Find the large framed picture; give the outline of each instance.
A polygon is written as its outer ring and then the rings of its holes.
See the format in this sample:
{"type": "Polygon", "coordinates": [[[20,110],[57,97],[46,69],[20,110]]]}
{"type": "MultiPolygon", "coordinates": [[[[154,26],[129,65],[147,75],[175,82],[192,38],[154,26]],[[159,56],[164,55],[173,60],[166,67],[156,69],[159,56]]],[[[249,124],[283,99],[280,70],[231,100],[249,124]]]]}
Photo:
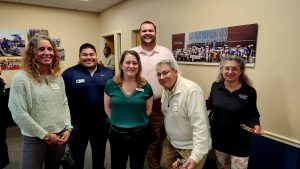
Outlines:
{"type": "Polygon", "coordinates": [[[248,24],[250,25],[245,25],[228,27],[201,31],[185,33],[176,34],[172,35],[172,49],[175,59],[181,64],[191,64],[214,65],[219,65],[222,59],[229,55],[235,55],[244,58],[246,66],[254,67],[256,59],[256,48],[257,40],[258,24],[248,24]]]}

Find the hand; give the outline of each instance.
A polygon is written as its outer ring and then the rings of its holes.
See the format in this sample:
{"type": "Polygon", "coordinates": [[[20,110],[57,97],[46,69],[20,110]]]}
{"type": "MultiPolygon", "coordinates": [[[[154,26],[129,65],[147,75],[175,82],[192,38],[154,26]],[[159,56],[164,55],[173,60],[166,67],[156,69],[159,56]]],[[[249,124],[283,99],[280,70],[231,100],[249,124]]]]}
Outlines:
{"type": "Polygon", "coordinates": [[[177,160],[172,163],[172,168],[175,169],[183,169],[182,165],[185,161],[185,160],[177,158],[177,160]]]}
{"type": "Polygon", "coordinates": [[[259,135],[263,135],[264,133],[263,129],[259,126],[261,125],[255,125],[254,129],[255,127],[255,129],[253,133],[254,134],[259,135]]]}
{"type": "Polygon", "coordinates": [[[61,143],[63,144],[68,141],[69,138],[71,134],[71,131],[69,130],[65,130],[61,136],[60,135],[60,139],[61,139],[65,142],[61,143]]]}
{"type": "Polygon", "coordinates": [[[189,158],[188,158],[184,164],[182,165],[183,169],[194,169],[197,165],[197,164],[193,159],[189,158]]]}
{"type": "Polygon", "coordinates": [[[172,164],[172,168],[176,169],[180,167],[178,166],[182,166],[181,165],[178,160],[174,161],[172,164]]]}
{"type": "Polygon", "coordinates": [[[45,138],[44,141],[45,139],[46,143],[51,144],[49,145],[60,144],[65,144],[63,143],[67,142],[62,139],[57,135],[53,133],[48,133],[45,138]]]}
{"type": "Polygon", "coordinates": [[[190,158],[188,158],[185,162],[181,163],[183,162],[179,159],[177,159],[177,160],[173,162],[172,167],[172,168],[177,169],[194,169],[196,167],[197,163],[193,160],[190,158]]]}

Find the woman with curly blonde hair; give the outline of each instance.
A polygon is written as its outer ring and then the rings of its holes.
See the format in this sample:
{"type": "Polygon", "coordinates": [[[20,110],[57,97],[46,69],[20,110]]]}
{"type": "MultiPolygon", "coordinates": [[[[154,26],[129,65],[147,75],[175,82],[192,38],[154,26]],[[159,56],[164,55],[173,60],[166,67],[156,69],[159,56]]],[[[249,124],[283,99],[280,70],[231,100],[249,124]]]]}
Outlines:
{"type": "Polygon", "coordinates": [[[40,36],[36,36],[31,38],[28,45],[25,56],[23,58],[23,70],[27,72],[32,78],[38,82],[42,82],[43,75],[42,69],[45,69],[46,73],[49,74],[53,75],[57,77],[60,75],[60,62],[58,53],[56,49],[55,43],[48,36],[42,35],[40,36]],[[52,61],[51,63],[43,68],[43,65],[40,65],[38,58],[35,54],[39,49],[37,49],[38,43],[41,40],[47,40],[50,44],[52,48],[53,48],[51,52],[53,52],[52,61]]]}
{"type": "Polygon", "coordinates": [[[40,169],[44,168],[51,169],[59,169],[60,165],[60,161],[65,149],[65,144],[69,138],[72,127],[70,121],[70,113],[66,96],[64,82],[60,74],[59,57],[54,43],[48,36],[40,35],[30,39],[23,61],[23,69],[15,74],[12,81],[9,100],[9,108],[16,124],[20,127],[23,138],[21,160],[21,169],[40,169]]]}

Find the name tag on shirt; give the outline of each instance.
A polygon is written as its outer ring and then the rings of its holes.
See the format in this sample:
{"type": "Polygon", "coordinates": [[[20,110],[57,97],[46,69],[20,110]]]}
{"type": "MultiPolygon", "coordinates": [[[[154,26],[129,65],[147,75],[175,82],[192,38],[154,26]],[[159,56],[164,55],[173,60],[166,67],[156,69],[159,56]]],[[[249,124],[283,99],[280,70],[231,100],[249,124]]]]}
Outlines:
{"type": "Polygon", "coordinates": [[[77,78],[76,83],[84,83],[86,81],[83,79],[78,79],[77,78]]]}
{"type": "Polygon", "coordinates": [[[56,83],[51,83],[50,85],[52,89],[58,90],[59,89],[59,85],[56,83]]]}
{"type": "Polygon", "coordinates": [[[178,106],[177,105],[173,105],[171,110],[173,111],[171,112],[177,112],[178,110],[178,106]]]}
{"type": "Polygon", "coordinates": [[[136,92],[137,91],[143,92],[145,90],[142,88],[136,88],[136,92]]]}

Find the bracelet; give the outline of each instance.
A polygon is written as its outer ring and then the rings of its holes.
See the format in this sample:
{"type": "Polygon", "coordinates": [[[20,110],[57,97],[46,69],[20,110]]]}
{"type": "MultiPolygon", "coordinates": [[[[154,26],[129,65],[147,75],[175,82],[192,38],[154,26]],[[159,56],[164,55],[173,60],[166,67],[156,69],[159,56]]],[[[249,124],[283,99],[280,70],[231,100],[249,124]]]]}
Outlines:
{"type": "Polygon", "coordinates": [[[71,125],[66,125],[65,129],[73,129],[73,126],[71,125]]]}

